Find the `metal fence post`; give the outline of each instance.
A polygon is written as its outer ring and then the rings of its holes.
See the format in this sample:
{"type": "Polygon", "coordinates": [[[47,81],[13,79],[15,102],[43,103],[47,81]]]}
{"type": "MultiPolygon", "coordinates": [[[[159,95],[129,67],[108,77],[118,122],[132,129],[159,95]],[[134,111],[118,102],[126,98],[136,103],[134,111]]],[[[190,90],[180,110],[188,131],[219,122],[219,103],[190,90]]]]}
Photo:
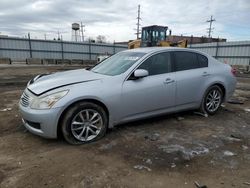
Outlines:
{"type": "MultiPolygon", "coordinates": [[[[2,53],[1,48],[0,51],[0,59],[2,57],[2,53]]],[[[0,48],[2,47],[1,44],[1,37],[0,40],[0,48]]]]}
{"type": "Polygon", "coordinates": [[[113,54],[115,54],[116,49],[115,42],[114,40],[113,47],[113,54]]]}
{"type": "Polygon", "coordinates": [[[93,59],[91,57],[92,54],[91,53],[91,40],[89,40],[89,60],[93,59]]]}
{"type": "Polygon", "coordinates": [[[193,35],[191,35],[190,46],[190,48],[192,48],[193,40],[193,35]]]}
{"type": "Polygon", "coordinates": [[[218,40],[216,44],[216,50],[215,55],[215,59],[217,59],[218,55],[219,41],[219,37],[218,40]]]}
{"type": "Polygon", "coordinates": [[[250,70],[250,60],[249,58],[249,63],[247,67],[247,72],[249,72],[250,70]]]}
{"type": "Polygon", "coordinates": [[[28,38],[29,46],[30,58],[32,58],[32,48],[31,44],[30,33],[28,33],[28,38]]]}
{"type": "Polygon", "coordinates": [[[63,63],[64,61],[64,52],[63,41],[61,39],[61,52],[63,63]]]}

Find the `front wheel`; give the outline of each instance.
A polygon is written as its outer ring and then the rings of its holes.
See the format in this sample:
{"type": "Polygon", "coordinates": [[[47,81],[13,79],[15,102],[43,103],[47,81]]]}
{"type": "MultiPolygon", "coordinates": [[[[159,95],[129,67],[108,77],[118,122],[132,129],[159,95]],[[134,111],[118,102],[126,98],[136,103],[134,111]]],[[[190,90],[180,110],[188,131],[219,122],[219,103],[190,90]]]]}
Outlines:
{"type": "Polygon", "coordinates": [[[220,87],[216,85],[214,85],[207,89],[207,90],[204,96],[202,101],[201,108],[200,108],[203,113],[207,113],[211,115],[213,115],[217,112],[221,105],[223,98],[223,93],[220,87]]]}
{"type": "Polygon", "coordinates": [[[68,143],[76,145],[77,144],[83,144],[89,142],[95,141],[99,139],[105,135],[107,129],[108,123],[107,117],[106,113],[103,108],[96,104],[88,102],[79,102],[71,107],[66,113],[63,118],[61,127],[63,136],[68,143]]]}

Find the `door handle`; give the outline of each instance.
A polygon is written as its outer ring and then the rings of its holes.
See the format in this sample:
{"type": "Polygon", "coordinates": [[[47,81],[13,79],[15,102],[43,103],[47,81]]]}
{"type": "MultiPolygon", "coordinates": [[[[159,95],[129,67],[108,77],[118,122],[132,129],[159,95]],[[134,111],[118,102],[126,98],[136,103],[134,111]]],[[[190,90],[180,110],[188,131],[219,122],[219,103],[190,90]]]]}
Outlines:
{"type": "Polygon", "coordinates": [[[164,82],[164,84],[167,84],[175,82],[176,81],[170,78],[166,78],[164,82]]]}
{"type": "Polygon", "coordinates": [[[209,73],[205,72],[203,72],[202,76],[205,77],[211,75],[209,73]]]}

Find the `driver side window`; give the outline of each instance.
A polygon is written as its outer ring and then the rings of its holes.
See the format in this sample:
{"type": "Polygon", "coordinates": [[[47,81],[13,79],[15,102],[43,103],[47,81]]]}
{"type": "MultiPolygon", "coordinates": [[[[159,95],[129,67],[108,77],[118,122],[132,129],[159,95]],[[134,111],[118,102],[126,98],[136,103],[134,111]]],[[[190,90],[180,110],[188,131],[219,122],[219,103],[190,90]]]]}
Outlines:
{"type": "Polygon", "coordinates": [[[160,53],[152,56],[150,57],[141,64],[138,68],[139,69],[144,69],[148,71],[149,73],[149,75],[155,75],[167,73],[171,72],[172,67],[171,66],[171,56],[169,52],[163,52],[165,53],[160,53]]]}

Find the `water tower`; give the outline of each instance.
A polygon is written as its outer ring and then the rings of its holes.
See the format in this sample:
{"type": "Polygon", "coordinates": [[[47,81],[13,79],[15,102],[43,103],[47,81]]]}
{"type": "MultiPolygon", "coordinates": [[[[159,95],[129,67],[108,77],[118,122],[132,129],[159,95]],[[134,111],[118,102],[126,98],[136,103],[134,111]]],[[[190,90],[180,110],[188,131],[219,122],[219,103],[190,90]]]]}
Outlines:
{"type": "Polygon", "coordinates": [[[80,25],[77,23],[73,23],[72,26],[72,41],[77,41],[75,42],[80,41],[80,25]]]}

